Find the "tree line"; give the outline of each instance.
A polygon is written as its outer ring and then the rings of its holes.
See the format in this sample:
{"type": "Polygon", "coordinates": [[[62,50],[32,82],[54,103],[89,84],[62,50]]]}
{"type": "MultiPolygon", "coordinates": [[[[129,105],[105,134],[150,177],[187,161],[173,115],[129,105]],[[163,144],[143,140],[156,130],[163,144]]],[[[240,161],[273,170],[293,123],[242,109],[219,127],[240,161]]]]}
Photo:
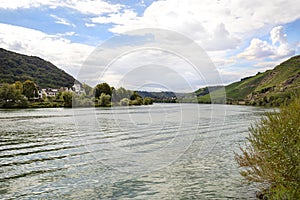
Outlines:
{"type": "Polygon", "coordinates": [[[143,105],[148,105],[153,103],[152,99],[148,97],[143,98],[135,91],[127,90],[121,86],[118,90],[106,83],[102,83],[98,84],[93,88],[86,84],[82,84],[83,92],[81,94],[77,94],[72,91],[62,91],[58,92],[55,96],[43,95],[42,98],[39,98],[37,85],[31,80],[27,80],[23,82],[17,81],[12,84],[5,83],[0,86],[0,107],[5,108],[12,108],[41,107],[93,107],[91,106],[100,107],[120,106],[143,105]]]}

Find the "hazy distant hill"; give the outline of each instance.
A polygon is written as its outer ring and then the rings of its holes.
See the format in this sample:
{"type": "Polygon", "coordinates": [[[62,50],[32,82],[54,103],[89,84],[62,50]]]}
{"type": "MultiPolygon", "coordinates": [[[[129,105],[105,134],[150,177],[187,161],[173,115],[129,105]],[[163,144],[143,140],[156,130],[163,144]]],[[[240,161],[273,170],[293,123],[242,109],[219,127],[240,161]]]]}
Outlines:
{"type": "Polygon", "coordinates": [[[0,83],[13,83],[16,81],[20,81],[22,82],[26,80],[31,80],[35,82],[39,86],[43,88],[52,87],[50,88],[71,87],[74,83],[75,79],[64,71],[58,68],[53,64],[38,57],[24,55],[13,52],[0,48],[0,83]]]}
{"type": "MultiPolygon", "coordinates": [[[[257,105],[280,105],[284,101],[291,98],[294,94],[300,91],[300,55],[293,57],[282,63],[271,70],[268,70],[262,73],[258,73],[254,76],[244,78],[237,82],[225,86],[226,95],[227,103],[240,103],[242,102],[246,104],[257,105]]],[[[199,101],[206,101],[209,99],[209,95],[207,92],[201,94],[200,91],[206,91],[202,88],[197,91],[199,101]]],[[[221,91],[215,90],[210,92],[216,94],[221,91]]]]}

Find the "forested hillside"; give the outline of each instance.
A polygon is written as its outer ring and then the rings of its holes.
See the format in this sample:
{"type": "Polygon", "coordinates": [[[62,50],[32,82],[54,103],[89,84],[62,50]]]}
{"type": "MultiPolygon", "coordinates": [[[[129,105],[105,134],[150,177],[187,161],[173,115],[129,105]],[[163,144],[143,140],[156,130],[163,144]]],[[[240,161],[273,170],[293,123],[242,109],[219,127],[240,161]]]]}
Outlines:
{"type": "Polygon", "coordinates": [[[40,58],[35,56],[29,56],[20,54],[13,52],[0,48],[0,83],[9,83],[11,84],[17,81],[23,82],[27,80],[31,80],[35,82],[39,87],[43,88],[52,87],[50,88],[71,87],[74,83],[75,79],[70,75],[61,69],[57,68],[56,66],[51,63],[40,58]]]}

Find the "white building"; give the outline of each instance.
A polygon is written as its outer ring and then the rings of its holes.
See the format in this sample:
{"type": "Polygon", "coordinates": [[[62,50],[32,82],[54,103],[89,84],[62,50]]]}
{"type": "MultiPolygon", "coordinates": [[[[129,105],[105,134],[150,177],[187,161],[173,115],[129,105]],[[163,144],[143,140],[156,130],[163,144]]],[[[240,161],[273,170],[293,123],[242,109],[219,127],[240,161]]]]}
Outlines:
{"type": "Polygon", "coordinates": [[[85,93],[84,89],[82,88],[82,84],[78,83],[74,83],[74,85],[72,87],[73,92],[77,94],[80,94],[85,93]]]}

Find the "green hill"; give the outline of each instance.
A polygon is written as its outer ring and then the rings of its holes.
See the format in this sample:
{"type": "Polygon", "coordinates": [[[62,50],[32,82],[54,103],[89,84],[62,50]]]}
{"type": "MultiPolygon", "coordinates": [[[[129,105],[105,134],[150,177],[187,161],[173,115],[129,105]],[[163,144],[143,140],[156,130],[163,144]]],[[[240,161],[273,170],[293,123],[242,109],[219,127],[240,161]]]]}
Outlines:
{"type": "Polygon", "coordinates": [[[16,81],[20,81],[22,82],[27,80],[31,80],[35,82],[39,86],[42,88],[48,88],[46,87],[54,88],[67,87],[71,87],[74,83],[75,79],[64,71],[58,68],[51,63],[40,58],[33,56],[29,56],[20,54],[13,52],[0,48],[0,83],[13,83],[16,81]]]}
{"type": "MultiPolygon", "coordinates": [[[[262,73],[258,73],[254,76],[244,78],[237,82],[225,86],[226,96],[227,103],[232,104],[236,104],[265,105],[270,105],[274,106],[279,105],[285,101],[291,99],[294,94],[300,92],[300,55],[293,57],[282,63],[271,70],[268,70],[262,73]]],[[[206,90],[202,88],[195,92],[197,94],[199,102],[206,101],[209,99],[210,94],[201,92],[206,90]]],[[[209,92],[217,94],[218,93],[218,89],[209,92]]]]}

